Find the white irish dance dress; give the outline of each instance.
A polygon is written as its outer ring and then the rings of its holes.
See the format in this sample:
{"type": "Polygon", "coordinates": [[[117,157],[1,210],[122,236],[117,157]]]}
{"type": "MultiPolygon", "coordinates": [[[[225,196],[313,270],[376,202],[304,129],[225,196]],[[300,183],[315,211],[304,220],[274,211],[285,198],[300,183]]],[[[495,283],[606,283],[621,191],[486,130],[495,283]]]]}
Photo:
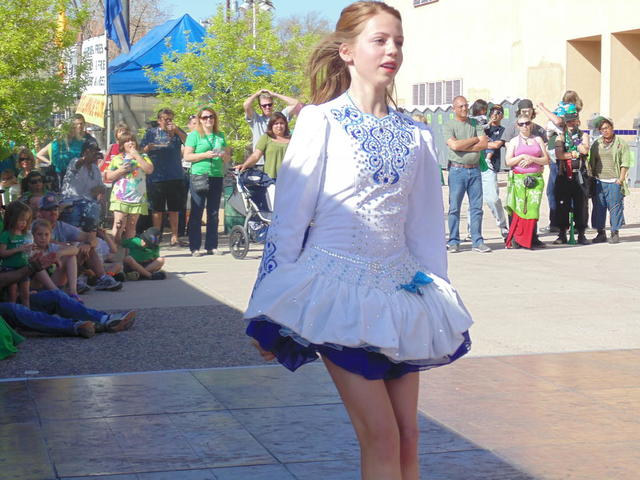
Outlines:
{"type": "Polygon", "coordinates": [[[431,131],[392,109],[383,118],[361,113],[346,93],[328,103],[308,106],[302,110],[278,176],[273,221],[269,229],[259,273],[245,318],[249,321],[246,333],[259,341],[264,350],[272,351],[283,365],[292,370],[323,355],[341,367],[370,379],[391,379],[409,372],[448,364],[468,352],[471,342],[467,331],[473,321],[454,288],[448,283],[442,196],[439,171],[431,131]]]}

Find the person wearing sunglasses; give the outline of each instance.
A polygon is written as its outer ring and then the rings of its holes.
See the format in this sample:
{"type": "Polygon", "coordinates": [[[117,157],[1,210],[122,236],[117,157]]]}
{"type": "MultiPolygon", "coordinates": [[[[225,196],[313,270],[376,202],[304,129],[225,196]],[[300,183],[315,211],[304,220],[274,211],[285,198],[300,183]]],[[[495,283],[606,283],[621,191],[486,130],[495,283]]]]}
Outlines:
{"type": "Polygon", "coordinates": [[[302,105],[297,99],[273,92],[265,89],[261,89],[247,98],[243,105],[245,113],[245,119],[249,124],[252,131],[252,150],[255,150],[258,140],[266,133],[268,124],[274,111],[274,97],[284,102],[287,106],[281,112],[289,123],[292,117],[297,114],[302,107],[302,105]],[[255,111],[253,104],[257,98],[260,109],[260,114],[255,111]]]}
{"type": "Polygon", "coordinates": [[[20,200],[28,204],[30,196],[41,196],[47,193],[47,189],[45,186],[45,178],[40,171],[34,170],[21,180],[21,195],[20,200]]]}
{"type": "Polygon", "coordinates": [[[472,250],[478,253],[491,253],[491,248],[485,244],[482,234],[483,200],[483,190],[481,174],[479,166],[481,152],[488,147],[488,138],[482,126],[477,122],[469,118],[469,106],[465,97],[457,96],[453,100],[454,119],[443,126],[444,138],[448,147],[449,185],[449,210],[448,215],[449,237],[447,248],[450,253],[456,253],[460,251],[460,234],[459,229],[461,208],[464,195],[468,195],[469,203],[470,228],[472,243],[472,250]]]}
{"type": "Polygon", "coordinates": [[[516,248],[523,247],[529,249],[546,246],[537,237],[537,224],[539,217],[540,206],[544,190],[543,167],[549,163],[549,158],[543,138],[532,133],[533,127],[532,117],[526,115],[521,115],[517,118],[516,125],[519,130],[519,134],[507,143],[505,164],[512,169],[509,173],[506,210],[511,217],[510,228],[505,242],[508,248],[516,248]]]}
{"type": "Polygon", "coordinates": [[[18,153],[18,169],[19,167],[17,178],[20,183],[27,175],[33,171],[39,171],[35,166],[35,158],[33,153],[27,147],[22,147],[18,153]]]}
{"type": "Polygon", "coordinates": [[[212,107],[204,107],[198,112],[199,124],[194,131],[190,132],[185,143],[184,154],[184,160],[191,163],[190,191],[191,195],[190,210],[188,225],[189,248],[193,256],[197,257],[201,256],[202,233],[201,229],[203,213],[206,207],[207,215],[207,225],[204,245],[207,255],[217,255],[222,253],[218,250],[218,216],[222,190],[225,163],[230,161],[230,149],[227,145],[224,133],[219,130],[218,115],[212,107]]]}

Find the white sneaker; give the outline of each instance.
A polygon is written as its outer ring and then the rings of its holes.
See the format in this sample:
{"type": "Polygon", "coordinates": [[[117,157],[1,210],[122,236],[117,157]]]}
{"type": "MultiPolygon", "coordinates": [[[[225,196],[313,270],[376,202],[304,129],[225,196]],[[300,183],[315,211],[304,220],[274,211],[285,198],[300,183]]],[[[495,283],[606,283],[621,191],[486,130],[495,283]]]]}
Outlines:
{"type": "Polygon", "coordinates": [[[489,253],[492,251],[491,248],[486,245],[486,244],[483,243],[474,248],[473,246],[472,251],[480,253],[489,253]]]}
{"type": "Polygon", "coordinates": [[[122,283],[118,282],[112,277],[110,275],[104,274],[97,281],[95,288],[96,290],[115,291],[122,289],[122,283]]]}

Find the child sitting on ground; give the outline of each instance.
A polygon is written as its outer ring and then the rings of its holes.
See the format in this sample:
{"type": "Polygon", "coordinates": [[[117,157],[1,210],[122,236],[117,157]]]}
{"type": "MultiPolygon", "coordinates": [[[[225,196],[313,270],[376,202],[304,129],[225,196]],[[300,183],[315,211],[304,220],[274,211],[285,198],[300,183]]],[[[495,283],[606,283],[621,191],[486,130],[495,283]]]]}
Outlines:
{"type": "MultiPolygon", "coordinates": [[[[33,248],[33,240],[26,237],[30,230],[32,211],[27,205],[19,201],[14,201],[8,205],[5,212],[4,225],[5,229],[0,235],[0,256],[2,260],[1,271],[17,270],[27,265],[29,261],[29,255],[33,248]]],[[[19,282],[12,284],[8,287],[9,302],[16,303],[19,295],[22,304],[29,309],[30,279],[27,277],[19,282]]],[[[33,275],[35,279],[46,282],[48,276],[46,272],[41,271],[33,275]]]]}
{"type": "Polygon", "coordinates": [[[165,260],[163,257],[159,257],[159,246],[161,234],[159,229],[152,227],[144,231],[140,236],[127,239],[122,239],[122,246],[129,250],[128,254],[124,259],[125,272],[136,272],[140,275],[140,279],[161,280],[166,278],[166,273],[160,269],[164,266],[165,260]]]}
{"type": "Polygon", "coordinates": [[[80,302],[77,289],[77,281],[78,273],[77,260],[78,248],[73,245],[62,244],[51,241],[52,230],[51,225],[47,220],[42,219],[38,219],[33,222],[31,230],[34,238],[35,250],[44,254],[53,252],[56,256],[56,262],[45,270],[49,275],[45,281],[38,282],[34,282],[35,285],[50,290],[56,289],[67,285],[67,291],[70,297],[80,302]]]}

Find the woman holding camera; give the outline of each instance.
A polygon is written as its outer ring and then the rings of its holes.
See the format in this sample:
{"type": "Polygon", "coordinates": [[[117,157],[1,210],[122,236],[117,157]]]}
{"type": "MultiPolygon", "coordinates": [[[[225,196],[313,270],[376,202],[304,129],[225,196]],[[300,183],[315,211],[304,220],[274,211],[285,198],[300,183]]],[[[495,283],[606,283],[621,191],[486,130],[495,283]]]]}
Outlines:
{"type": "Polygon", "coordinates": [[[511,218],[510,227],[506,241],[507,248],[517,248],[521,246],[526,248],[541,247],[546,246],[537,237],[537,222],[539,218],[539,210],[544,188],[543,169],[549,162],[549,157],[542,138],[532,135],[532,121],[530,116],[520,115],[517,120],[518,135],[509,141],[506,150],[506,165],[512,168],[509,174],[506,209],[511,218]]]}
{"type": "Polygon", "coordinates": [[[150,159],[146,154],[138,152],[138,142],[130,132],[122,132],[118,138],[119,151],[124,153],[113,156],[108,168],[105,172],[105,179],[113,184],[110,202],[110,210],[114,212],[114,221],[112,232],[118,245],[124,232],[124,238],[131,238],[135,236],[138,216],[148,214],[148,208],[146,186],[146,176],[151,174],[154,168],[150,159]]]}
{"type": "Polygon", "coordinates": [[[220,204],[224,171],[224,162],[230,159],[230,151],[227,145],[224,133],[219,131],[217,113],[210,107],[203,107],[198,114],[198,126],[186,138],[183,159],[191,163],[190,178],[191,207],[188,225],[189,247],[193,256],[198,257],[202,255],[200,251],[202,240],[201,223],[203,213],[206,207],[207,215],[207,225],[204,245],[207,255],[221,254],[218,250],[218,213],[220,204]]]}

